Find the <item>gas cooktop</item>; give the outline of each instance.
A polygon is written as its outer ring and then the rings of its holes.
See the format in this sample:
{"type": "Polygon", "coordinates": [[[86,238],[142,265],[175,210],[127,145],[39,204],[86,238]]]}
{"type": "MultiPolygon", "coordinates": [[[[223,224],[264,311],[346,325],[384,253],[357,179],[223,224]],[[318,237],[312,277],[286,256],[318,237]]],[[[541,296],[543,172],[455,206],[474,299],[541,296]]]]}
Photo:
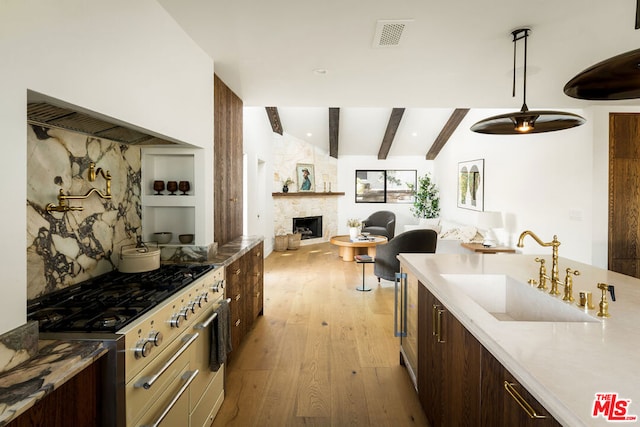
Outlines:
{"type": "Polygon", "coordinates": [[[39,321],[39,332],[115,332],[155,307],[160,303],[208,272],[216,268],[214,265],[170,264],[153,271],[132,274],[114,271],[33,300],[28,303],[28,319],[39,321]]]}

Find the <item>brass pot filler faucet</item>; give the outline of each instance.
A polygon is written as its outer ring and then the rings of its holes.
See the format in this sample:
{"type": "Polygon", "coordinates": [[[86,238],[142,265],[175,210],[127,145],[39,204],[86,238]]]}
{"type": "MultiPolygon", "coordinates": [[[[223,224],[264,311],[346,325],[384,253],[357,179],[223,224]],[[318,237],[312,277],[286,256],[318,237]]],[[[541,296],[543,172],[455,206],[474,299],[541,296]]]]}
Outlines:
{"type": "Polygon", "coordinates": [[[100,197],[104,199],[111,199],[111,175],[109,171],[105,171],[101,168],[96,169],[94,161],[89,164],[88,179],[91,182],[96,181],[97,175],[101,175],[106,181],[106,189],[104,193],[95,188],[90,189],[85,195],[65,195],[63,189],[60,189],[57,197],[58,201],[58,206],[51,203],[47,204],[45,208],[48,213],[57,212],[82,211],[84,208],[80,206],[71,206],[66,202],[69,200],[80,200],[88,198],[91,194],[95,193],[100,197]]]}
{"type": "MultiPolygon", "coordinates": [[[[528,235],[532,237],[540,246],[547,247],[552,246],[552,260],[551,277],[548,276],[545,264],[545,259],[537,257],[534,260],[540,264],[539,271],[539,280],[532,279],[528,282],[532,284],[538,284],[538,289],[547,290],[546,280],[551,281],[551,287],[549,294],[555,296],[560,295],[558,285],[564,285],[564,292],[563,301],[570,302],[574,302],[573,291],[573,276],[578,276],[581,272],[566,267],[566,275],[563,282],[559,279],[558,256],[558,248],[561,244],[556,235],[553,236],[553,241],[545,243],[535,234],[531,231],[527,230],[520,234],[517,245],[519,248],[524,247],[523,240],[528,235]]],[[[603,283],[598,283],[597,288],[602,291],[601,299],[597,316],[602,317],[609,317],[607,297],[605,292],[609,291],[611,295],[611,300],[615,302],[614,286],[603,283]]],[[[580,292],[580,299],[577,305],[590,309],[594,309],[591,299],[591,292],[580,292]]]]}

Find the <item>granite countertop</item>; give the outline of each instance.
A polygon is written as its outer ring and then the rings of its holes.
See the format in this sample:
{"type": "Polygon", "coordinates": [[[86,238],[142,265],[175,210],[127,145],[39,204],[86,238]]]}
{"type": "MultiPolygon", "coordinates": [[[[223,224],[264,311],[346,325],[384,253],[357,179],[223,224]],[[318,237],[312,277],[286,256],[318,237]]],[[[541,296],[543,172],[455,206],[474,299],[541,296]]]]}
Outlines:
{"type": "Polygon", "coordinates": [[[37,355],[13,369],[0,374],[0,426],[5,425],[35,405],[38,401],[86,368],[108,351],[100,342],[39,340],[39,351],[37,355]]]}
{"type": "MultiPolygon", "coordinates": [[[[581,274],[573,278],[574,297],[578,299],[579,291],[592,291],[595,309],[586,311],[593,319],[587,322],[511,321],[500,321],[468,296],[445,279],[441,274],[507,275],[523,283],[532,278],[538,278],[538,264],[534,261],[535,255],[431,254],[401,254],[400,259],[403,266],[417,276],[419,280],[531,393],[562,425],[573,426],[611,425],[602,415],[591,417],[597,393],[617,393],[618,400],[630,399],[626,416],[640,416],[640,373],[637,362],[640,346],[640,280],[564,258],[559,259],[560,280],[564,280],[566,268],[578,269],[581,274]],[[612,301],[608,294],[610,317],[605,319],[596,316],[601,295],[596,283],[615,285],[616,302],[612,301]]],[[[545,259],[550,273],[551,256],[537,255],[545,259]]],[[[569,309],[582,310],[574,304],[569,309]]],[[[563,298],[543,295],[547,298],[563,298]]]]}
{"type": "Polygon", "coordinates": [[[209,257],[207,261],[209,263],[220,264],[227,266],[244,255],[265,239],[261,236],[241,236],[228,243],[218,248],[216,254],[209,257]]]}

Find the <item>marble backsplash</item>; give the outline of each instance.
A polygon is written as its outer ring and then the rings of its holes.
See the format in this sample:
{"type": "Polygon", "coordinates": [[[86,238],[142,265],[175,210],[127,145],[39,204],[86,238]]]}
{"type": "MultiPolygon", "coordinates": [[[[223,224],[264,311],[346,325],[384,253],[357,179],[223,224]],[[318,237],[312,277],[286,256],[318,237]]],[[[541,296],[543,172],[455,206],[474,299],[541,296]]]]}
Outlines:
{"type": "Polygon", "coordinates": [[[141,160],[140,148],[67,131],[28,124],[27,165],[28,182],[27,195],[27,298],[31,299],[116,269],[119,248],[123,245],[136,243],[141,235],[141,204],[140,200],[141,160]],[[93,183],[86,179],[90,162],[95,162],[96,167],[110,172],[112,178],[111,199],[102,199],[96,193],[83,200],[69,200],[70,206],[83,206],[83,211],[55,212],[49,213],[44,209],[48,203],[58,204],[56,197],[61,188],[66,194],[83,195],[93,188],[105,192],[105,178],[99,175],[93,183]]]}

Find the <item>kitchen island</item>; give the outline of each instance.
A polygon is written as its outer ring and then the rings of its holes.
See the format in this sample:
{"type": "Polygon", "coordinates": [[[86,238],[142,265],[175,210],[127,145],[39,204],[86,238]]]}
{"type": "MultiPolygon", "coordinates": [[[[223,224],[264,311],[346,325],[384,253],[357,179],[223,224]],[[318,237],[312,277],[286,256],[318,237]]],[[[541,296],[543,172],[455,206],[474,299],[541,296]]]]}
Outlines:
{"type": "MultiPolygon", "coordinates": [[[[475,339],[524,386],[533,397],[562,425],[577,426],[610,425],[601,408],[593,418],[594,404],[598,394],[616,395],[618,400],[630,400],[623,415],[632,419],[640,414],[640,375],[637,362],[640,344],[640,280],[564,258],[559,259],[560,279],[564,279],[566,268],[580,270],[580,276],[574,276],[574,294],[577,301],[580,290],[592,292],[595,308],[591,310],[582,309],[574,303],[564,303],[581,315],[589,315],[588,321],[526,321],[500,320],[482,307],[477,301],[451,282],[451,276],[481,282],[479,275],[507,276],[526,284],[529,279],[538,277],[538,266],[533,255],[421,254],[400,254],[402,270],[414,276],[475,339]],[[610,317],[605,319],[597,316],[601,292],[596,286],[599,282],[615,286],[616,301],[612,302],[608,293],[610,317]]],[[[545,298],[562,301],[562,295],[555,297],[544,294],[545,298]]],[[[550,267],[551,256],[542,256],[550,267]]],[[[490,407],[491,403],[483,401],[481,406],[490,407]]]]}

